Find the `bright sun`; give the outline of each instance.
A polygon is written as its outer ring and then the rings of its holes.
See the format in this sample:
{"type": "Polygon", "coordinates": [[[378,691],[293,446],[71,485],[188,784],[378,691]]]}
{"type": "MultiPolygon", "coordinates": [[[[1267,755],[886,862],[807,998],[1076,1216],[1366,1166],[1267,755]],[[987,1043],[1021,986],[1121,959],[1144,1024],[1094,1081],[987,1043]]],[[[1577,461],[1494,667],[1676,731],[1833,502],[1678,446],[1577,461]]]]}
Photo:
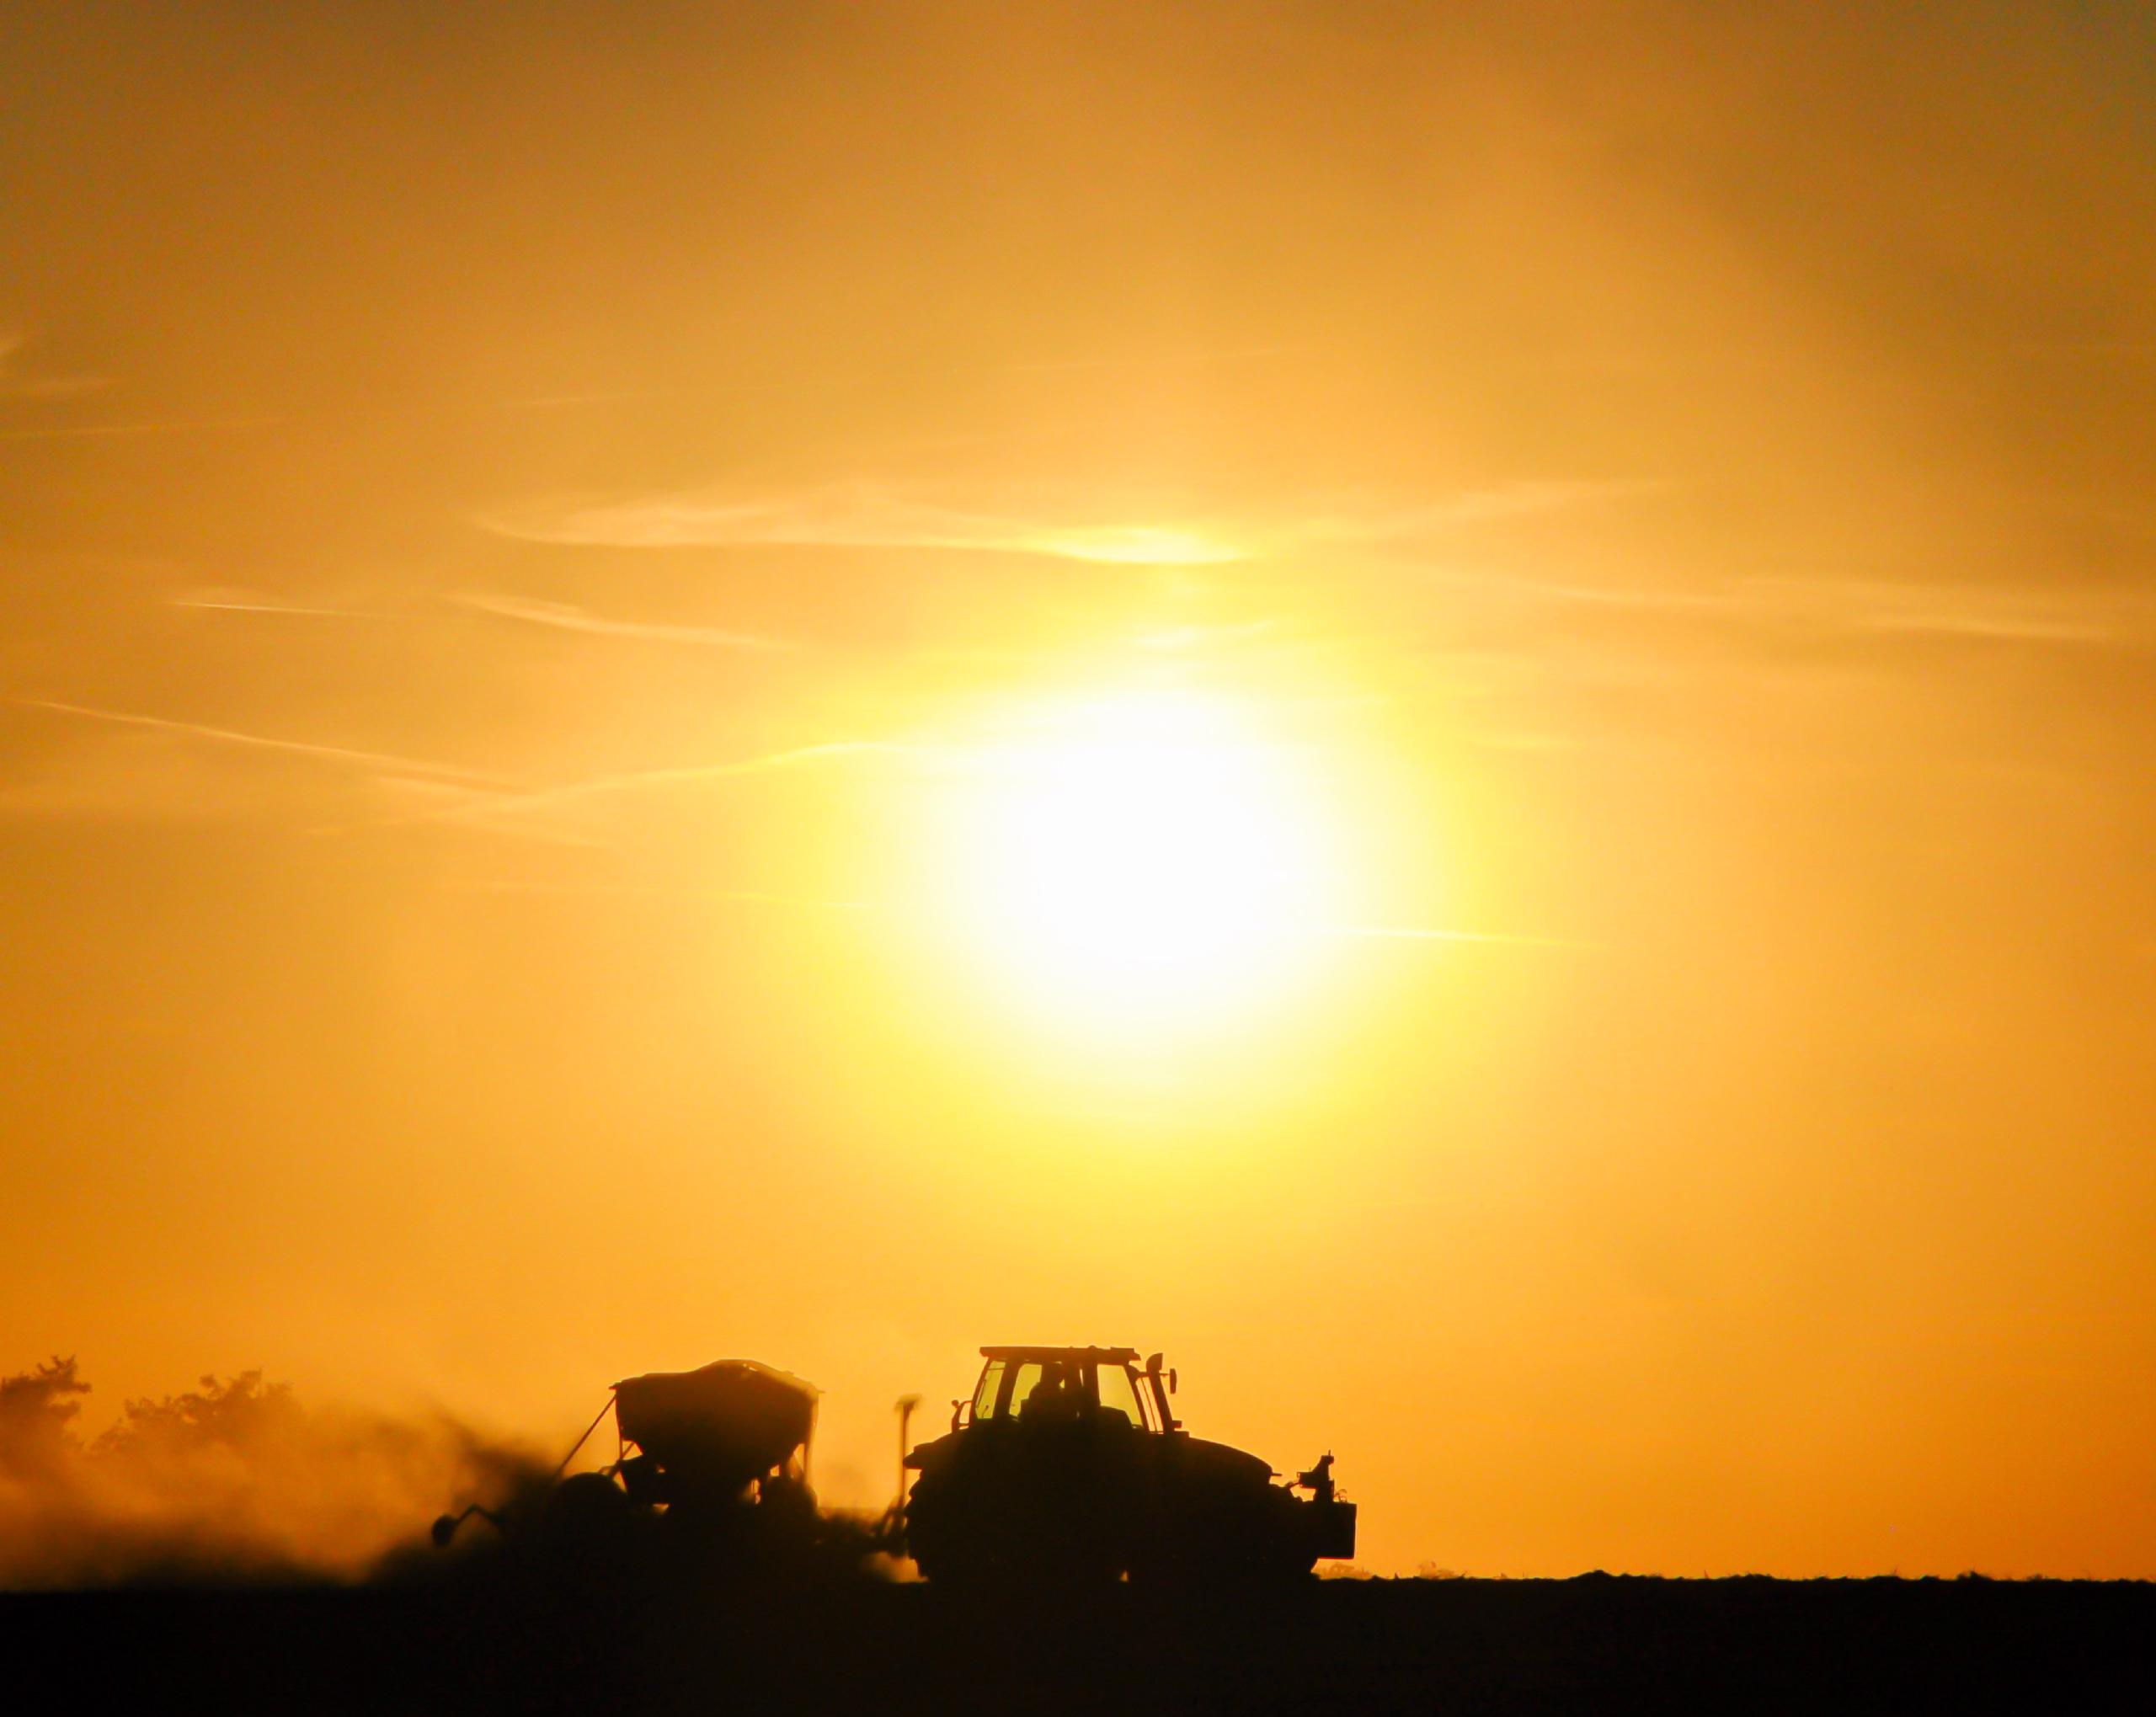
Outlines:
{"type": "Polygon", "coordinates": [[[1267,740],[1237,706],[1177,694],[1132,694],[1037,711],[1021,736],[971,754],[958,863],[956,909],[992,965],[1030,1003],[1091,1026],[1145,1030],[1208,1024],[1262,1000],[1293,980],[1332,904],[1333,864],[1305,760],[1267,740]]]}

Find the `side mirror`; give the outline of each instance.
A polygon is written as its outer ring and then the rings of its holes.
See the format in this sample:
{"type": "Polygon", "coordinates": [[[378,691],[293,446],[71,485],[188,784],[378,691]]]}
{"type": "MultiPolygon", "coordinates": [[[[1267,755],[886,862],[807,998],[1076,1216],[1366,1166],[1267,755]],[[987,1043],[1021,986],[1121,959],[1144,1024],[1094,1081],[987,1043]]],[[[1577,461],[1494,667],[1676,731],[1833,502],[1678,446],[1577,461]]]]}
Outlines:
{"type": "Polygon", "coordinates": [[[961,1428],[961,1414],[965,1404],[964,1399],[953,1399],[951,1403],[952,1413],[950,1429],[954,1433],[961,1428]]]}
{"type": "Polygon", "coordinates": [[[459,1517],[446,1514],[436,1518],[432,1524],[430,1537],[434,1544],[438,1549],[446,1548],[455,1535],[459,1522],[459,1517]]]}
{"type": "Polygon", "coordinates": [[[1166,1373],[1166,1380],[1168,1391],[1171,1395],[1177,1391],[1177,1371],[1171,1367],[1166,1373]]]}

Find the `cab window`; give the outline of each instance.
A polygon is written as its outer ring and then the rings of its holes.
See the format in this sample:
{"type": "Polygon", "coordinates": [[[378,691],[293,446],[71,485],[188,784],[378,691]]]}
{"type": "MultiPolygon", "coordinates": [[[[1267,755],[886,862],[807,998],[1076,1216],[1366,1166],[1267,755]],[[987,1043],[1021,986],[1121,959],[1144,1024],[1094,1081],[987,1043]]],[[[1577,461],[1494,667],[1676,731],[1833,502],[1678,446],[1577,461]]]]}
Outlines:
{"type": "Polygon", "coordinates": [[[1007,1397],[1006,1416],[1016,1417],[1021,1414],[1033,1392],[1043,1381],[1043,1368],[1038,1362],[1026,1362],[1015,1368],[1014,1380],[1007,1397]]]}
{"type": "Polygon", "coordinates": [[[990,1418],[994,1415],[997,1395],[1006,1367],[1006,1362],[1000,1357],[989,1360],[983,1372],[972,1405],[972,1419],[977,1422],[990,1418]]]}
{"type": "Polygon", "coordinates": [[[1166,1412],[1161,1380],[1157,1374],[1149,1373],[1137,1382],[1138,1393],[1147,1430],[1157,1432],[1166,1432],[1173,1416],[1166,1412]]]}
{"type": "Polygon", "coordinates": [[[1117,1415],[1126,1420],[1134,1429],[1145,1424],[1134,1386],[1126,1367],[1104,1363],[1097,1368],[1096,1377],[1097,1405],[1103,1415],[1117,1415]]]}

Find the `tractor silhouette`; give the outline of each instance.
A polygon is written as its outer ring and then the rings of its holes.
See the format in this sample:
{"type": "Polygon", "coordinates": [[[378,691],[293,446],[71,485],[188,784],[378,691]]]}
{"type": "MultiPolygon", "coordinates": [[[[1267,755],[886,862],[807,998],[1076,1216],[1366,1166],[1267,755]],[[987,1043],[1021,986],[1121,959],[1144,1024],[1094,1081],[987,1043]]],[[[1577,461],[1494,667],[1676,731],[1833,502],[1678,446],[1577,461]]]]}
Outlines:
{"type": "Polygon", "coordinates": [[[903,1503],[903,1541],[924,1577],[934,1584],[983,1589],[1035,1584],[1089,1584],[1127,1576],[1133,1582],[1185,1589],[1285,1582],[1308,1574],[1318,1559],[1353,1554],[1356,1507],[1336,1496],[1330,1454],[1285,1485],[1259,1457],[1188,1434],[1170,1408],[1177,1378],[1156,1352],[1139,1366],[1134,1348],[998,1346],[981,1349],[985,1364],[972,1398],[954,1401],[950,1432],[905,1453],[903,1465],[917,1474],[903,1503]]]}

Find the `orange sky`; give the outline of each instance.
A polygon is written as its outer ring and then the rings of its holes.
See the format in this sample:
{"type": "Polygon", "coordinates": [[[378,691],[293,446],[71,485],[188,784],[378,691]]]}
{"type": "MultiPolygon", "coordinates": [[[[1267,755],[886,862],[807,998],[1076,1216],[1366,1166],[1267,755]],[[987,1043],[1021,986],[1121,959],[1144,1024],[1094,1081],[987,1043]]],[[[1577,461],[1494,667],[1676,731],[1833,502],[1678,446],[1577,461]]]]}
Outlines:
{"type": "Polygon", "coordinates": [[[825,1386],[824,1490],[880,1501],[893,1396],[960,1393],[985,1341],[1129,1341],[1170,1352],[1190,1425],[1298,1467],[1331,1447],[1374,1570],[2156,1574],[2156,33],[2127,5],[656,7],[104,7],[31,3],[0,19],[0,1371],[74,1351],[103,1404],[257,1365],[312,1396],[450,1406],[547,1439],[625,1373],[749,1353],[825,1386]],[[1203,872],[1231,900],[1243,852],[1293,827],[1325,855],[1290,959],[1221,955],[1081,1006],[983,853],[1085,723],[1164,707],[1222,724],[1278,803],[1203,872]]]}

